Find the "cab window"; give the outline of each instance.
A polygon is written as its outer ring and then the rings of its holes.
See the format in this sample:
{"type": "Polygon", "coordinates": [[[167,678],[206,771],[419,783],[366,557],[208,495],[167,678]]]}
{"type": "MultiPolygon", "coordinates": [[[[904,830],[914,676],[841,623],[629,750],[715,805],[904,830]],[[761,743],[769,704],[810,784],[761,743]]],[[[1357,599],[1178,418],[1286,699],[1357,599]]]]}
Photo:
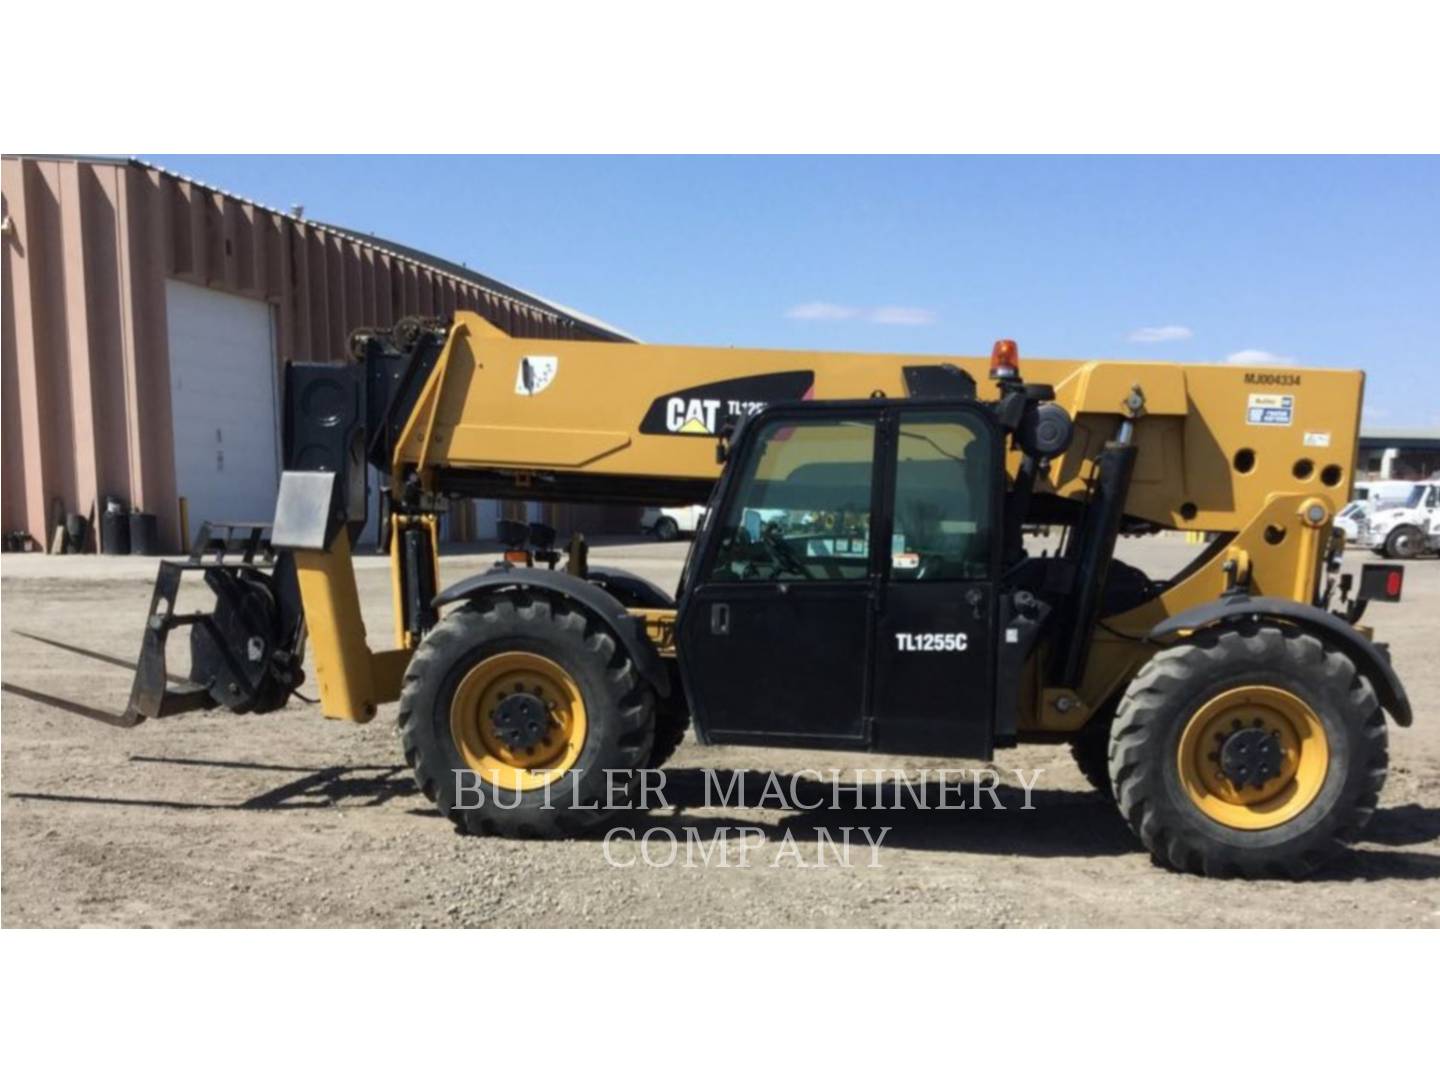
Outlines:
{"type": "Polygon", "coordinates": [[[994,528],[992,511],[995,476],[994,443],[979,419],[962,414],[902,414],[897,433],[893,531],[890,564],[891,580],[949,581],[989,577],[994,528]]]}
{"type": "Polygon", "coordinates": [[[843,581],[866,579],[870,554],[872,477],[876,424],[871,420],[812,417],[800,420],[776,419],[757,431],[722,522],[718,550],[708,578],[713,581],[843,581]]]}

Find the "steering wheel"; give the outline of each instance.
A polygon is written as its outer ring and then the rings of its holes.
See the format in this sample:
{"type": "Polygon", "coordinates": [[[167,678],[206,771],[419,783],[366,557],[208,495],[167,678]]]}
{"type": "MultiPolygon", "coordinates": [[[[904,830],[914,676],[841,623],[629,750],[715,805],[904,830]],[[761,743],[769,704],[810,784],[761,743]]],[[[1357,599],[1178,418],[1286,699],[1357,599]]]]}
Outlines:
{"type": "Polygon", "coordinates": [[[785,540],[777,523],[772,522],[764,524],[760,530],[760,540],[766,551],[770,553],[776,564],[776,577],[782,568],[809,580],[812,576],[808,567],[798,559],[785,540]]]}

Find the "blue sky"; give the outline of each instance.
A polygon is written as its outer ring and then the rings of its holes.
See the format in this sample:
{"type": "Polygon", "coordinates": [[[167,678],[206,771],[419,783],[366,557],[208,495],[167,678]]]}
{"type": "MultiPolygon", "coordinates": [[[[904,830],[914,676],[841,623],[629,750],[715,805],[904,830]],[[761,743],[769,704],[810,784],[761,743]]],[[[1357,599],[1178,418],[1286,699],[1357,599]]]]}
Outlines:
{"type": "Polygon", "coordinates": [[[1006,335],[1030,355],[1224,361],[1238,355],[1367,370],[1367,425],[1440,427],[1440,158],[517,158],[193,157],[158,155],[148,159],[277,208],[303,203],[306,214],[425,249],[599,317],[653,342],[973,354],[1006,335]]]}

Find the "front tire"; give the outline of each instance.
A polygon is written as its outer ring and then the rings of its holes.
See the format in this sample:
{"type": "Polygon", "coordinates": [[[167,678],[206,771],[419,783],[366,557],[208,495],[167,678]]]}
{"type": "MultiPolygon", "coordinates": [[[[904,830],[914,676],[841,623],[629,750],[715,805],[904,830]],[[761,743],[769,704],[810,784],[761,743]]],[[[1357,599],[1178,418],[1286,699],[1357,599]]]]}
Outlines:
{"type": "Polygon", "coordinates": [[[677,522],[671,517],[660,517],[655,526],[655,534],[658,540],[665,542],[672,542],[678,538],[680,531],[677,522]]]}
{"type": "Polygon", "coordinates": [[[1375,809],[1388,765],[1385,722],[1373,690],[1349,657],[1293,626],[1252,623],[1206,630],[1153,656],[1130,685],[1120,705],[1111,737],[1109,770],[1122,816],[1156,860],[1175,869],[1213,876],[1306,876],[1357,836],[1375,809]]]}
{"type": "Polygon", "coordinates": [[[654,736],[654,696],[609,628],[578,605],[556,597],[519,590],[485,595],[450,611],[420,645],[406,670],[399,711],[402,746],[421,791],[465,833],[528,837],[574,836],[591,830],[620,808],[623,771],[645,768],[654,736]]]}
{"type": "Polygon", "coordinates": [[[1386,557],[1393,559],[1404,559],[1415,558],[1424,553],[1426,544],[1425,535],[1422,530],[1413,525],[1401,525],[1394,529],[1386,538],[1383,550],[1386,557]]]}
{"type": "Polygon", "coordinates": [[[690,717],[682,691],[677,691],[678,699],[656,703],[655,730],[650,756],[646,766],[651,769],[658,769],[665,765],[682,744],[690,725],[690,717]]]}

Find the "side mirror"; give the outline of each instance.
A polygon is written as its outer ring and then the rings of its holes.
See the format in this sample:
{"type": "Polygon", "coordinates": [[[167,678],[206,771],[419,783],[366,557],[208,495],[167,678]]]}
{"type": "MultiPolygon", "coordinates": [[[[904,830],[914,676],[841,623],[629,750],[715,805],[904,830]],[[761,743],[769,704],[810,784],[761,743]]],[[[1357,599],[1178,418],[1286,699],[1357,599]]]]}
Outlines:
{"type": "Polygon", "coordinates": [[[557,535],[556,529],[548,524],[541,522],[530,522],[528,526],[528,535],[531,543],[537,548],[548,549],[553,548],[557,535]]]}
{"type": "Polygon", "coordinates": [[[498,538],[505,547],[510,550],[522,550],[527,547],[530,539],[530,527],[525,522],[509,519],[501,519],[497,525],[498,538]]]}

